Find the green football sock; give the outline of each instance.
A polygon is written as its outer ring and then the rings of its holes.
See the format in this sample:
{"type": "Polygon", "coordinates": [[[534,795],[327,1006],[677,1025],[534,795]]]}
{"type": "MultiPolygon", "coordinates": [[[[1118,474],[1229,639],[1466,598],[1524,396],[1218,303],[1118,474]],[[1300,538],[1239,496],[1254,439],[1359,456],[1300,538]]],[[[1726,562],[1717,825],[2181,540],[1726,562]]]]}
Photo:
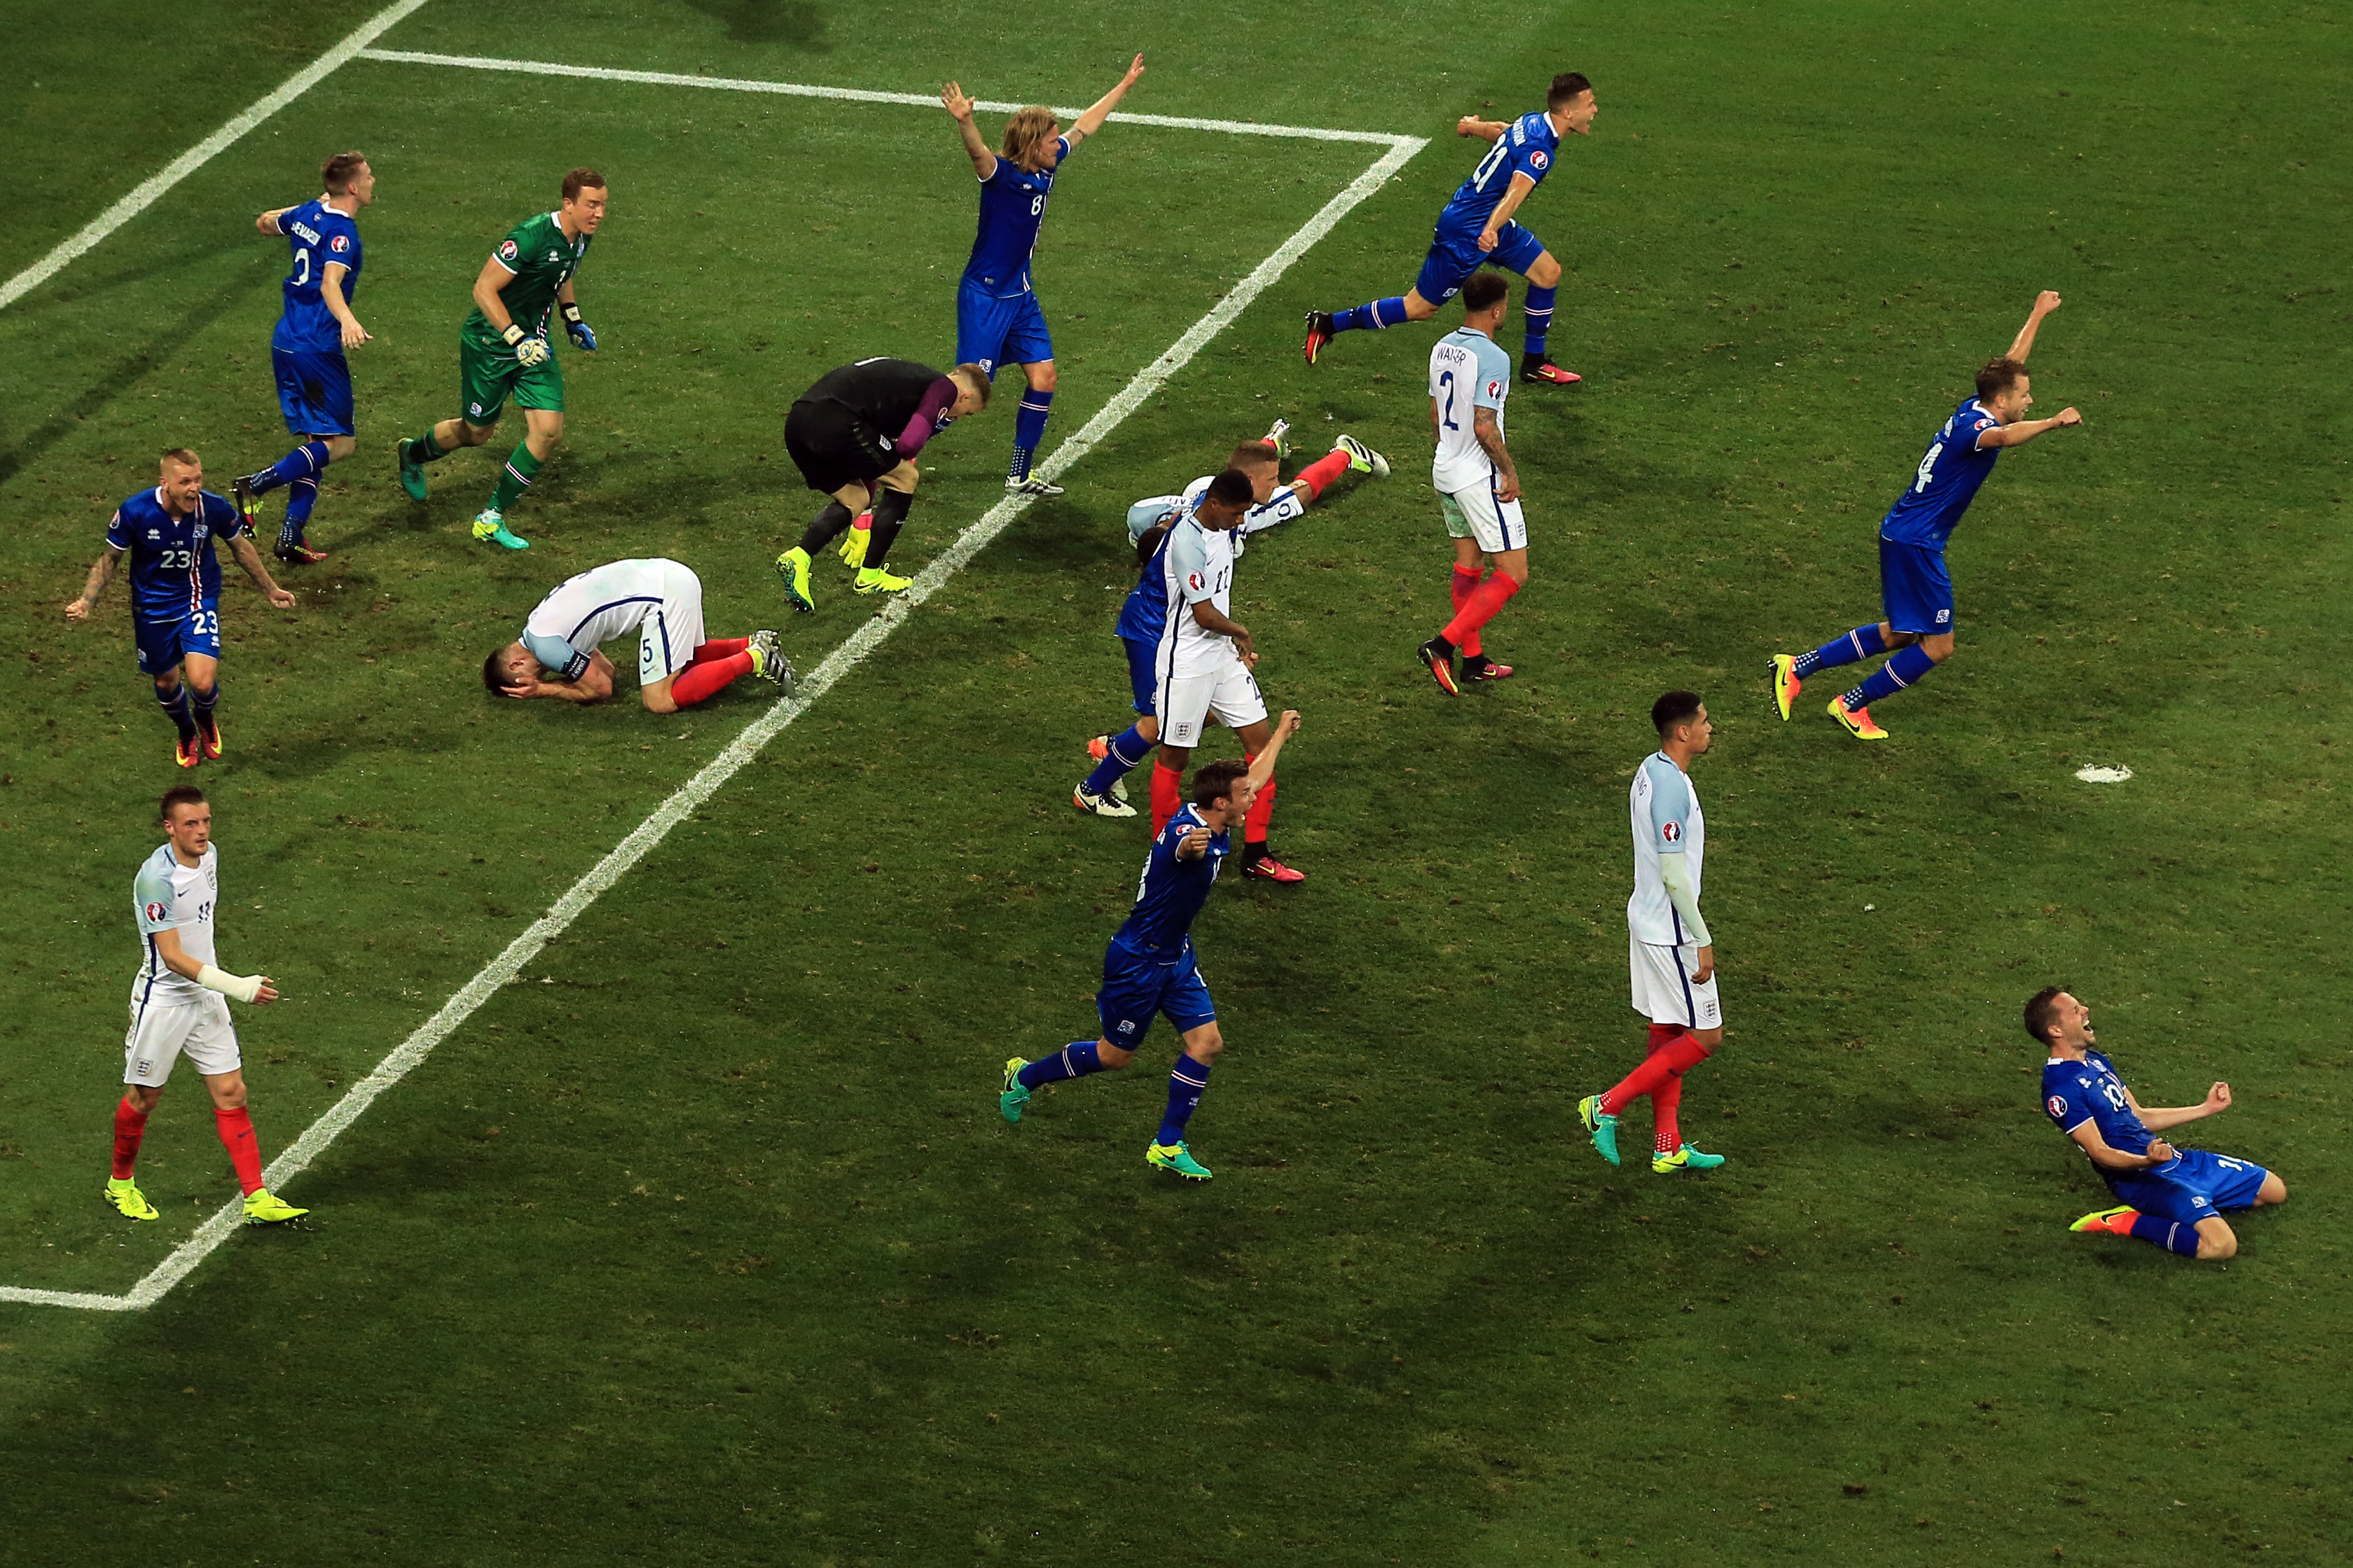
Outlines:
{"type": "Polygon", "coordinates": [[[491,505],[493,510],[504,514],[530,486],[542,466],[541,459],[533,455],[525,442],[519,444],[503,465],[491,505]]]}
{"type": "Polygon", "coordinates": [[[436,460],[447,455],[435,440],[432,427],[428,427],[426,432],[417,437],[409,444],[406,454],[408,461],[419,465],[436,460]]]}

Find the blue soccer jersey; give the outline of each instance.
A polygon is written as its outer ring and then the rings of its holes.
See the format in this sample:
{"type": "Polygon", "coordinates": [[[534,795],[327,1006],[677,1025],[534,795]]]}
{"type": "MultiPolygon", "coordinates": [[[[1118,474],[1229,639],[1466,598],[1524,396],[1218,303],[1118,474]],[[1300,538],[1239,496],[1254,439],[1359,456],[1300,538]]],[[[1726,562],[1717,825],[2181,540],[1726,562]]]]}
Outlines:
{"type": "Polygon", "coordinates": [[[1140,880],[1135,906],[1113,940],[1113,944],[1134,955],[1167,964],[1178,962],[1190,949],[1189,928],[1206,900],[1229,847],[1229,831],[1212,833],[1203,855],[1191,859],[1178,858],[1177,848],[1191,831],[1208,826],[1198,807],[1187,802],[1155,837],[1140,880]]]}
{"type": "Polygon", "coordinates": [[[1057,172],[1071,152],[1071,143],[1067,137],[1058,139],[1058,158],[1054,168],[1033,173],[999,155],[990,176],[980,184],[980,210],[976,237],[963,281],[997,299],[1016,296],[1030,291],[1029,267],[1057,172]]]}
{"type": "Polygon", "coordinates": [[[221,574],[212,539],[232,539],[246,531],[243,519],[230,500],[211,492],[201,492],[194,511],[176,518],[163,504],[160,489],[145,491],[121,502],[110,522],[106,536],[108,546],[125,552],[130,595],[135,620],[171,623],[207,609],[218,597],[221,574]]]}
{"type": "Polygon", "coordinates": [[[325,268],[332,263],[348,268],[339,289],[347,306],[355,296],[362,267],[362,246],[354,219],[329,205],[323,198],[315,198],[280,215],[278,227],[290,240],[292,265],[282,284],[283,310],[273,337],[273,347],[290,352],[341,350],[341,326],[325,304],[321,291],[325,268]]]}
{"type": "Polygon", "coordinates": [[[1960,405],[1935,436],[1918,464],[1912,483],[1885,514],[1879,534],[1885,540],[1941,550],[1994,466],[2000,448],[1980,448],[1977,444],[1980,434],[2001,424],[1973,397],[1960,405]]]}
{"type": "Polygon", "coordinates": [[[1496,142],[1468,179],[1458,188],[1439,219],[1439,228],[1482,228],[1510,188],[1514,174],[1524,174],[1539,185],[1550,172],[1556,158],[1559,138],[1545,110],[1521,116],[1496,142]]]}
{"type": "Polygon", "coordinates": [[[2094,1049],[2081,1062],[2055,1057],[2045,1063],[2042,1079],[2043,1109],[2063,1132],[2070,1132],[2088,1121],[2094,1123],[2102,1139],[2113,1149],[2136,1155],[2145,1153],[2153,1137],[2134,1110],[2125,1087],[2108,1058],[2094,1049]]]}
{"type": "Polygon", "coordinates": [[[1156,644],[1166,624],[1166,595],[1164,568],[1171,531],[1161,538],[1149,560],[1144,564],[1136,584],[1124,598],[1115,628],[1117,637],[1130,641],[1156,644]]]}

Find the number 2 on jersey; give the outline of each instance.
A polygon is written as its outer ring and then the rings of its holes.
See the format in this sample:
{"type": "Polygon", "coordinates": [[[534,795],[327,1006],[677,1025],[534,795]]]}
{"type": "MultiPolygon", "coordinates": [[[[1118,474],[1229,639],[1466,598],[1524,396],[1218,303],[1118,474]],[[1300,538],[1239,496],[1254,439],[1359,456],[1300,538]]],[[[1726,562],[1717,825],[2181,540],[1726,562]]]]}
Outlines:
{"type": "Polygon", "coordinates": [[[1440,373],[1440,384],[1445,390],[1445,403],[1440,417],[1443,427],[1449,430],[1459,430],[1459,424],[1452,419],[1451,413],[1455,397],[1455,380],[1453,372],[1450,370],[1440,373]]]}

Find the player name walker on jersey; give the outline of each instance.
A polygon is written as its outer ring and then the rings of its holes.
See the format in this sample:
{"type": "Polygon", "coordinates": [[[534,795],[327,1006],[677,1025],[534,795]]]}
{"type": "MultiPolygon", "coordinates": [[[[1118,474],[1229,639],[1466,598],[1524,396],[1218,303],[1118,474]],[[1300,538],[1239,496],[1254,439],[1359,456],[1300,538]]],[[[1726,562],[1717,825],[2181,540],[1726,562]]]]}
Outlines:
{"type": "Polygon", "coordinates": [[[1493,458],[1475,435],[1476,409],[1483,407],[1493,411],[1499,437],[1504,434],[1504,406],[1513,373],[1508,354],[1483,332],[1465,327],[1448,333],[1432,348],[1429,370],[1430,395],[1439,411],[1439,437],[1432,466],[1432,487],[1448,495],[1492,482],[1496,471],[1493,458]]]}
{"type": "Polygon", "coordinates": [[[214,923],[218,885],[216,846],[207,846],[198,866],[191,868],[181,863],[167,841],[144,860],[134,879],[134,912],[143,941],[142,963],[134,987],[133,1005],[151,996],[187,999],[206,996],[211,994],[164,963],[154,940],[155,932],[175,930],[182,952],[201,966],[216,963],[214,923]]]}
{"type": "Polygon", "coordinates": [[[1999,428],[2001,422],[1974,397],[1960,404],[1931,441],[1915,469],[1913,480],[1888,510],[1880,528],[1883,539],[1942,550],[1982,484],[1990,475],[2001,450],[1997,447],[1979,447],[1978,439],[1985,430],[1999,428]]]}
{"type": "Polygon", "coordinates": [[[1627,910],[1630,929],[1637,941],[1655,946],[1682,946],[1692,941],[1666,886],[1661,868],[1661,855],[1679,852],[1686,861],[1694,905],[1700,896],[1705,838],[1704,816],[1687,775],[1663,751],[1651,754],[1638,768],[1630,789],[1630,811],[1634,853],[1634,887],[1627,910]]]}
{"type": "Polygon", "coordinates": [[[273,348],[294,353],[341,352],[342,326],[321,295],[326,268],[332,263],[347,269],[339,289],[347,307],[354,300],[363,265],[362,246],[355,220],[321,198],[315,198],[280,215],[277,224],[290,244],[290,268],[282,284],[283,310],[273,337],[273,348]]]}

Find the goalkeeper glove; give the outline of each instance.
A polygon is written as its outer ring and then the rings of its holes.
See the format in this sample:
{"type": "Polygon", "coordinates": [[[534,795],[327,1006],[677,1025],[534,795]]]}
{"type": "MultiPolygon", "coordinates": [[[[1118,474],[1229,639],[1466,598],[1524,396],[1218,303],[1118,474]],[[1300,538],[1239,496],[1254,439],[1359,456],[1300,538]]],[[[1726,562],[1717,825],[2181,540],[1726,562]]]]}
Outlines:
{"type": "Polygon", "coordinates": [[[574,342],[584,352],[595,352],[598,345],[593,330],[586,323],[576,304],[565,302],[560,308],[565,329],[574,342]]]}
{"type": "Polygon", "coordinates": [[[504,342],[513,350],[518,364],[528,369],[546,363],[550,351],[543,339],[528,334],[518,325],[511,322],[501,334],[504,342]]]}

